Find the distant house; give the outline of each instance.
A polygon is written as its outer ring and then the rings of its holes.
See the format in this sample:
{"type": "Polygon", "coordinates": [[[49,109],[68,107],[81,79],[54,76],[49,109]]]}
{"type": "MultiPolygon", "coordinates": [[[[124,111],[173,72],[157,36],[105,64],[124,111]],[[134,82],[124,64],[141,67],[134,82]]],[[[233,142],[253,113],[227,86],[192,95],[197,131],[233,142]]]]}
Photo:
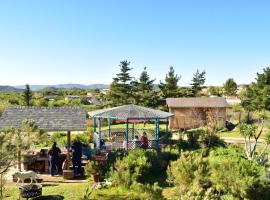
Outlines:
{"type": "Polygon", "coordinates": [[[197,128],[206,124],[207,120],[210,116],[217,122],[218,122],[220,126],[224,126],[226,121],[226,109],[230,107],[225,98],[220,97],[204,98],[199,98],[170,98],[166,99],[167,106],[169,107],[169,112],[174,114],[174,118],[170,118],[169,125],[171,129],[184,130],[193,128],[197,128]]]}
{"type": "Polygon", "coordinates": [[[231,96],[230,96],[226,97],[226,99],[227,103],[231,106],[238,104],[241,104],[241,99],[237,97],[231,96]]]}
{"type": "Polygon", "coordinates": [[[80,99],[80,96],[70,95],[65,97],[65,101],[72,100],[80,99]]]}
{"type": "Polygon", "coordinates": [[[105,94],[109,94],[108,93],[110,90],[107,88],[104,89],[103,90],[102,88],[101,93],[105,94]]]}

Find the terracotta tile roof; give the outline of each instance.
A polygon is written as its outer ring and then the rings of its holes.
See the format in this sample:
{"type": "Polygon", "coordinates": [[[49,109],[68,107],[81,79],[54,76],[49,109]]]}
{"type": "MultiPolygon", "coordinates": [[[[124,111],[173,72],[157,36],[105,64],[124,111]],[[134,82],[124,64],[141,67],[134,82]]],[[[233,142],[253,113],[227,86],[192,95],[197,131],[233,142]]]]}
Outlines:
{"type": "Polygon", "coordinates": [[[0,130],[11,127],[18,128],[21,126],[23,120],[28,119],[33,120],[40,129],[47,131],[79,131],[86,130],[86,112],[82,109],[78,107],[29,107],[17,106],[15,107],[10,107],[5,110],[0,118],[0,130]]]}
{"type": "Polygon", "coordinates": [[[195,98],[167,98],[166,101],[168,107],[173,108],[187,108],[192,107],[192,108],[196,107],[211,108],[225,108],[230,107],[225,98],[219,97],[202,98],[198,97],[193,97],[195,98]]]}

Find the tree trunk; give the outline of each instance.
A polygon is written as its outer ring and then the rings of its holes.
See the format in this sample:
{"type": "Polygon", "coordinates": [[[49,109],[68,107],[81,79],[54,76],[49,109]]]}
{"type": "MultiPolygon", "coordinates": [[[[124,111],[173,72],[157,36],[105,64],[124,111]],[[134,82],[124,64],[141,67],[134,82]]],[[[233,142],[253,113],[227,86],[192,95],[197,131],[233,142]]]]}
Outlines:
{"type": "Polygon", "coordinates": [[[18,153],[18,170],[21,171],[21,151],[19,148],[18,153]]]}

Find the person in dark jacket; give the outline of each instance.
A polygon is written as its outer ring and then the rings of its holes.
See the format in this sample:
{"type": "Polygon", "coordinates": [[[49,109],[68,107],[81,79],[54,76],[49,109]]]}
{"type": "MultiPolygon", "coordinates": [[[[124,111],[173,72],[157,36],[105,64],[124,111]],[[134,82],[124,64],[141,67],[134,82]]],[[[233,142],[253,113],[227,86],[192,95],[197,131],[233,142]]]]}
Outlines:
{"type": "Polygon", "coordinates": [[[54,142],[51,148],[48,153],[49,157],[50,167],[50,172],[51,176],[58,175],[59,175],[59,156],[61,152],[61,151],[57,146],[56,142],[54,142]],[[54,168],[55,170],[56,173],[54,173],[54,168]]]}
{"type": "Polygon", "coordinates": [[[82,144],[77,138],[72,145],[72,161],[73,165],[74,175],[80,175],[82,172],[81,162],[82,152],[82,144]]]}

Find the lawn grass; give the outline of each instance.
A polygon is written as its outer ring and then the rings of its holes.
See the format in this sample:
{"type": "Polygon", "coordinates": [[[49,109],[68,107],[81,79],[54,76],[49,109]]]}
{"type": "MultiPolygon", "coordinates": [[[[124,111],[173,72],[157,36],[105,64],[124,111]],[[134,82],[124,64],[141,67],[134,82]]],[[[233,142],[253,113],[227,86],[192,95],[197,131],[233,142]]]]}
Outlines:
{"type": "MultiPolygon", "coordinates": [[[[43,185],[43,187],[42,196],[34,198],[32,199],[35,200],[63,200],[61,199],[68,200],[78,200],[83,197],[84,194],[89,183],[61,183],[59,184],[51,184],[43,185]]],[[[5,198],[3,199],[8,200],[17,200],[19,196],[19,193],[18,186],[14,185],[15,184],[9,185],[9,183],[6,187],[5,198]]]]}
{"type": "Polygon", "coordinates": [[[239,132],[239,130],[234,130],[232,131],[220,132],[217,134],[221,137],[228,137],[239,138],[243,138],[243,137],[239,132]]]}

